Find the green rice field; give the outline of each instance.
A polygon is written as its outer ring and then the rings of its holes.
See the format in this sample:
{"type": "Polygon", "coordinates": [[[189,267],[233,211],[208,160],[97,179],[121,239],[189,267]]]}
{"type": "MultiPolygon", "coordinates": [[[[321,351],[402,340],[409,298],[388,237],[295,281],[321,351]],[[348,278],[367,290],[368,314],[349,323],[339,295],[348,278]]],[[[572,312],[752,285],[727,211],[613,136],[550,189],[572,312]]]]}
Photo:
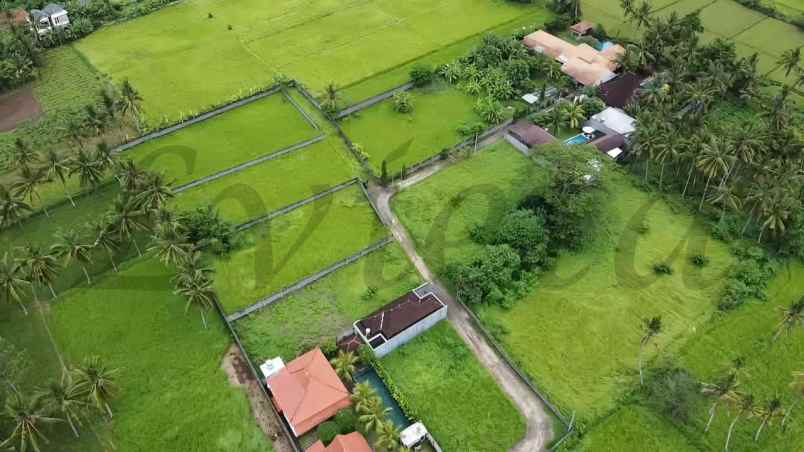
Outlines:
{"type": "Polygon", "coordinates": [[[347,136],[355,143],[360,144],[368,155],[368,160],[375,173],[379,174],[383,160],[387,161],[388,171],[392,174],[400,170],[403,165],[411,166],[437,154],[444,148],[450,148],[464,139],[455,131],[463,122],[476,122],[481,119],[472,111],[476,100],[445,84],[439,83],[430,88],[411,90],[413,111],[406,114],[396,112],[393,107],[393,99],[386,100],[342,121],[342,127],[347,136]]]}
{"type": "Polygon", "coordinates": [[[244,232],[244,246],[225,258],[215,263],[216,274],[215,278],[216,288],[224,307],[230,312],[246,307],[286,286],[315,273],[345,258],[386,237],[387,233],[357,185],[330,195],[244,232]]]}
{"type": "Polygon", "coordinates": [[[507,450],[513,446],[524,436],[526,428],[524,419],[513,404],[497,385],[487,370],[483,368],[452,327],[446,321],[442,321],[431,329],[383,358],[380,362],[391,382],[399,390],[411,409],[413,417],[421,420],[443,448],[448,451],[498,451],[507,450]]]}
{"type": "Polygon", "coordinates": [[[287,361],[316,346],[333,341],[335,337],[351,329],[353,323],[419,285],[421,280],[398,244],[393,243],[364,257],[355,263],[343,268],[308,287],[252,315],[239,320],[235,324],[242,342],[254,362],[260,362],[278,356],[287,361]]]}
{"type": "Polygon", "coordinates": [[[78,42],[76,46],[94,66],[117,81],[128,78],[141,93],[149,120],[174,119],[182,112],[199,111],[228,100],[235,93],[270,84],[274,74],[280,72],[301,81],[318,93],[330,82],[345,86],[407,62],[493,27],[522,17],[543,15],[541,6],[520,4],[498,0],[415,0],[403,2],[388,0],[329,0],[310,3],[297,0],[280,0],[267,3],[256,0],[238,0],[226,2],[211,0],[189,0],[140,18],[105,28],[78,42]],[[194,83],[198,73],[208,74],[203,83],[194,83]]]}
{"type": "Polygon", "coordinates": [[[575,451],[593,452],[598,451],[641,451],[648,450],[658,452],[693,452],[699,450],[689,444],[686,438],[670,423],[647,408],[637,405],[628,405],[618,410],[603,420],[590,432],[585,435],[575,451]]]}

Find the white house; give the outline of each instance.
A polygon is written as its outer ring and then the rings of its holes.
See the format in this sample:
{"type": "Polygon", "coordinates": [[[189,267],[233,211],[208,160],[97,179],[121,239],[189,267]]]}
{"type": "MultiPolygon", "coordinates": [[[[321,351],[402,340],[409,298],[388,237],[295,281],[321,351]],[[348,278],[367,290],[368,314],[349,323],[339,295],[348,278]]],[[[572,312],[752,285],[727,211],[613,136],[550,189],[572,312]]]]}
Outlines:
{"type": "Polygon", "coordinates": [[[617,134],[627,138],[636,130],[636,119],[630,116],[621,109],[612,107],[608,107],[602,111],[592,116],[584,125],[592,127],[595,129],[610,135],[617,134]]]}
{"type": "Polygon", "coordinates": [[[31,16],[33,20],[33,25],[38,35],[41,36],[49,33],[54,30],[62,29],[70,25],[68,13],[63,6],[52,3],[39,10],[35,9],[31,11],[31,16]]]}

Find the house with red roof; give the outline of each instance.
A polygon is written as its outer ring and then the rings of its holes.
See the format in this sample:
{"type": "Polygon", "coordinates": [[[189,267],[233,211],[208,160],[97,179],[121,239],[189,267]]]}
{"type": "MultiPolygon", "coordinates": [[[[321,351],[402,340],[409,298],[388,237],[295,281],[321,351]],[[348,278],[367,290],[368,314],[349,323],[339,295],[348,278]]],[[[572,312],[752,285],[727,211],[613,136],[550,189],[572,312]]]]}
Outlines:
{"type": "Polygon", "coordinates": [[[329,445],[325,446],[320,440],[316,442],[304,452],[372,452],[372,451],[365,437],[359,432],[353,432],[345,435],[337,435],[329,445]]]}
{"type": "Polygon", "coordinates": [[[274,403],[277,409],[285,418],[294,434],[299,437],[335,415],[338,411],[351,405],[350,394],[327,359],[319,348],[315,348],[293,360],[275,374],[266,379],[266,384],[272,393],[274,403]]]}

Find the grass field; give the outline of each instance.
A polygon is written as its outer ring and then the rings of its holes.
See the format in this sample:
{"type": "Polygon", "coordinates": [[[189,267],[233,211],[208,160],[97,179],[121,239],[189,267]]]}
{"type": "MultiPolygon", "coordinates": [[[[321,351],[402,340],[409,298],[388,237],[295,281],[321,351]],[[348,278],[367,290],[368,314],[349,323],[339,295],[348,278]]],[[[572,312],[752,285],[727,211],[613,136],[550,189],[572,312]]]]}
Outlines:
{"type": "Polygon", "coordinates": [[[393,108],[393,100],[389,99],[342,121],[342,127],[347,136],[355,143],[362,145],[369,158],[369,162],[376,174],[379,174],[383,159],[387,161],[388,171],[392,174],[400,170],[403,165],[410,166],[439,153],[442,149],[451,147],[464,139],[455,131],[463,122],[475,122],[481,119],[472,111],[476,100],[447,85],[439,83],[430,88],[412,90],[413,112],[406,114],[398,113],[393,108]]]}
{"type": "Polygon", "coordinates": [[[508,450],[524,436],[526,428],[524,419],[485,369],[479,363],[448,322],[444,321],[383,358],[381,362],[393,384],[398,388],[413,411],[414,417],[419,418],[446,451],[499,451],[508,450]]]}
{"type": "MultiPolygon", "coordinates": [[[[244,393],[230,386],[219,362],[231,342],[221,322],[210,312],[210,329],[203,329],[197,310],[184,315],[184,300],[172,293],[171,272],[153,258],[134,261],[120,274],[109,274],[90,289],[78,289],[67,294],[50,309],[51,328],[62,351],[69,362],[77,362],[89,355],[98,354],[110,365],[121,370],[117,382],[121,392],[113,404],[115,420],[102,428],[120,451],[158,450],[232,451],[259,451],[272,450],[271,444],[256,425],[244,393]]],[[[103,451],[92,434],[85,433],[77,444],[69,442],[59,450],[103,451]]]]}
{"type": "Polygon", "coordinates": [[[319,133],[305,119],[303,115],[281,94],[275,94],[160,138],[143,144],[125,152],[122,156],[131,159],[142,169],[162,172],[177,185],[189,182],[314,137],[319,133]]]}
{"type": "Polygon", "coordinates": [[[305,4],[297,0],[279,0],[268,4],[255,0],[241,0],[223,3],[213,0],[192,0],[169,7],[141,18],[105,28],[75,44],[99,70],[119,81],[128,77],[142,94],[149,119],[174,118],[180,111],[201,110],[214,103],[222,102],[240,90],[270,84],[274,73],[281,72],[301,81],[319,92],[329,81],[344,86],[397,66],[492,27],[527,15],[542,14],[542,7],[498,0],[452,0],[395,2],[391,0],[329,0],[305,4]],[[200,72],[211,74],[203,84],[192,83],[200,72]]]}
{"type": "Polygon", "coordinates": [[[278,290],[319,271],[343,259],[384,238],[387,233],[359,188],[352,186],[248,230],[243,237],[244,246],[226,258],[216,262],[216,287],[224,307],[230,312],[250,305],[278,290]]]}
{"type": "Polygon", "coordinates": [[[393,208],[410,233],[419,251],[425,258],[432,270],[441,274],[449,262],[463,261],[478,250],[479,246],[468,239],[470,229],[473,225],[494,222],[528,193],[528,182],[540,175],[529,160],[509,145],[503,142],[441,172],[437,176],[425,180],[410,189],[403,191],[393,199],[393,208]],[[451,199],[461,199],[457,203],[451,199]]]}
{"type": "Polygon", "coordinates": [[[356,163],[338,137],[331,137],[278,159],[269,161],[235,174],[217,180],[182,193],[173,200],[173,205],[184,210],[211,205],[217,208],[224,218],[234,223],[242,223],[325,190],[333,186],[351,179],[357,172],[356,163]]]}
{"type": "Polygon", "coordinates": [[[352,323],[419,285],[420,279],[398,244],[392,243],[304,289],[248,317],[241,319],[235,324],[241,339],[254,362],[260,362],[278,356],[287,361],[320,344],[333,341],[339,335],[352,327],[352,323]],[[376,291],[373,296],[368,296],[369,287],[376,291]]]}
{"type": "Polygon", "coordinates": [[[583,438],[578,447],[572,450],[585,452],[608,451],[639,451],[670,452],[697,451],[698,449],[690,445],[684,436],[674,426],[655,414],[650,409],[637,405],[629,405],[621,408],[605,419],[583,438]]]}

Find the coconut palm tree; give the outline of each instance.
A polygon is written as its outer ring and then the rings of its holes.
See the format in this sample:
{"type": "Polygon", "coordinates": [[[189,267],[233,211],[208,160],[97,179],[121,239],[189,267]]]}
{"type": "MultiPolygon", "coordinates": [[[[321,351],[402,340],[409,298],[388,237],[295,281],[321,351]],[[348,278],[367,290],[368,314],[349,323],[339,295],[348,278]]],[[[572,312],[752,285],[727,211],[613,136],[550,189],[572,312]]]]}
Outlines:
{"type": "Polygon", "coordinates": [[[27,317],[28,311],[23,303],[23,292],[25,287],[31,284],[26,275],[23,267],[5,252],[0,263],[0,292],[7,303],[17,303],[27,317]]]}
{"type": "Polygon", "coordinates": [[[70,116],[65,127],[63,129],[69,138],[77,145],[79,149],[83,149],[84,145],[83,141],[86,136],[86,132],[84,128],[84,124],[79,117],[74,115],[75,116],[70,116]]]}
{"type": "Polygon", "coordinates": [[[329,114],[332,114],[336,112],[338,108],[338,104],[340,101],[340,95],[335,84],[330,82],[325,88],[324,94],[321,102],[321,106],[323,110],[329,114]]]}
{"type": "Polygon", "coordinates": [[[30,205],[28,204],[21,198],[5,188],[5,186],[0,185],[0,224],[3,228],[15,225],[19,225],[21,220],[26,212],[30,212],[32,210],[30,205]]]}
{"type": "Polygon", "coordinates": [[[653,13],[651,4],[646,0],[645,0],[634,10],[631,16],[631,20],[633,21],[636,28],[639,29],[643,27],[648,27],[652,21],[651,14],[653,13]]]}
{"type": "Polygon", "coordinates": [[[81,187],[86,187],[97,188],[103,177],[103,169],[95,156],[84,150],[80,149],[70,162],[70,176],[78,175],[81,187]]]}
{"type": "Polygon", "coordinates": [[[586,114],[583,107],[582,103],[573,101],[573,102],[564,104],[564,107],[562,112],[564,116],[564,121],[573,129],[579,128],[581,123],[586,120],[586,114]]]}
{"type": "Polygon", "coordinates": [[[729,450],[730,442],[734,428],[740,419],[744,417],[749,418],[753,416],[755,407],[755,404],[753,395],[743,393],[735,392],[730,396],[730,400],[736,409],[736,413],[729,427],[724,448],[725,452],[729,450]]]}
{"type": "Polygon", "coordinates": [[[761,421],[759,426],[754,436],[754,442],[758,441],[759,437],[766,426],[772,424],[774,420],[780,417],[784,418],[784,411],[782,407],[782,403],[781,398],[777,395],[766,401],[765,404],[760,407],[756,410],[756,415],[761,421]]]}
{"type": "Polygon", "coordinates": [[[36,290],[36,285],[45,286],[49,289],[53,298],[56,299],[56,294],[53,288],[53,283],[58,276],[60,269],[57,256],[52,252],[43,250],[37,245],[30,244],[22,247],[22,254],[18,261],[27,272],[27,278],[31,284],[31,291],[35,300],[38,301],[36,290]]]}
{"type": "Polygon", "coordinates": [[[701,143],[702,151],[695,165],[707,176],[705,187],[699,206],[699,210],[701,210],[709,188],[710,183],[712,178],[721,175],[725,175],[728,171],[729,166],[728,159],[728,154],[729,144],[723,139],[713,136],[707,142],[701,143]]]}
{"type": "Polygon", "coordinates": [[[114,255],[120,247],[121,241],[118,234],[116,234],[113,228],[113,225],[108,222],[108,219],[102,219],[91,224],[90,228],[95,238],[93,245],[93,247],[103,249],[106,253],[115,272],[118,272],[118,268],[114,259],[114,255]]]}
{"type": "Polygon", "coordinates": [[[49,440],[41,430],[41,426],[57,423],[61,420],[47,415],[41,396],[36,395],[29,398],[24,396],[18,392],[13,391],[6,401],[2,417],[8,420],[11,424],[12,431],[10,436],[0,444],[0,449],[10,448],[14,450],[25,451],[30,450],[40,452],[40,443],[48,444],[49,440]]]}
{"type": "Polygon", "coordinates": [[[338,376],[347,383],[352,383],[354,374],[356,371],[356,364],[359,358],[352,352],[340,350],[337,356],[330,361],[338,376]]]}
{"type": "Polygon", "coordinates": [[[138,209],[130,197],[120,196],[113,203],[111,224],[121,240],[130,240],[134,245],[139,256],[143,256],[134,234],[147,229],[146,214],[142,211],[138,209]]]}
{"type": "Polygon", "coordinates": [[[73,369],[73,375],[78,389],[86,398],[91,403],[100,411],[108,414],[109,418],[114,417],[110,405],[110,404],[117,390],[115,379],[120,370],[108,367],[99,356],[91,356],[84,359],[81,365],[73,369]]]}
{"type": "Polygon", "coordinates": [[[70,170],[69,159],[64,157],[56,151],[51,149],[46,152],[44,158],[44,166],[47,178],[52,180],[55,177],[60,181],[63,187],[65,194],[68,198],[72,206],[75,207],[75,202],[70,192],[67,187],[66,181],[70,170]]]}
{"type": "Polygon", "coordinates": [[[188,314],[190,308],[194,306],[199,309],[202,318],[202,322],[205,329],[207,328],[205,312],[213,308],[217,297],[211,281],[206,277],[201,274],[196,273],[192,276],[176,279],[179,283],[174,293],[182,296],[186,298],[185,313],[188,314]]]}
{"type": "Polygon", "coordinates": [[[177,273],[173,278],[174,284],[178,287],[187,286],[191,285],[194,280],[201,278],[210,279],[214,272],[213,268],[204,265],[202,252],[194,250],[185,255],[177,264],[177,273]]]}
{"type": "Polygon", "coordinates": [[[761,200],[760,211],[760,216],[763,221],[760,226],[760,230],[757,241],[761,244],[762,236],[766,230],[770,230],[773,235],[779,235],[784,233],[791,214],[791,207],[795,204],[789,193],[782,190],[775,190],[761,200]]]}
{"type": "Polygon", "coordinates": [[[156,228],[156,231],[152,238],[153,245],[148,249],[155,250],[158,257],[166,265],[176,265],[182,261],[191,250],[192,246],[188,241],[186,235],[180,233],[177,229],[170,226],[170,223],[159,223],[156,228]]]}
{"type": "Polygon", "coordinates": [[[627,20],[633,15],[634,11],[634,4],[633,0],[620,0],[620,5],[623,12],[623,17],[627,20]]]}
{"type": "Polygon", "coordinates": [[[376,398],[369,399],[362,413],[358,418],[366,431],[374,430],[379,432],[382,424],[387,418],[387,414],[390,410],[390,408],[385,407],[382,401],[379,397],[374,397],[376,398]]]}
{"type": "Polygon", "coordinates": [[[121,112],[123,115],[127,115],[134,119],[137,130],[140,131],[140,105],[142,98],[136,90],[130,83],[128,79],[126,79],[122,82],[121,89],[121,112]]]}
{"type": "Polygon", "coordinates": [[[85,415],[88,407],[88,403],[86,395],[74,380],[71,372],[63,371],[60,379],[51,381],[45,389],[39,392],[39,396],[43,399],[45,410],[51,415],[58,416],[68,423],[75,437],[80,437],[77,426],[83,426],[82,421],[85,415]]]}
{"type": "Polygon", "coordinates": [[[662,331],[662,325],[661,316],[657,316],[647,319],[643,319],[643,333],[640,343],[638,362],[640,379],[640,383],[644,385],[644,380],[642,364],[642,355],[644,347],[656,336],[662,331]]]}
{"type": "Polygon", "coordinates": [[[114,155],[111,148],[105,141],[101,141],[101,142],[97,144],[94,156],[95,161],[96,161],[101,173],[105,173],[109,169],[114,168],[115,162],[114,155]]]}
{"type": "Polygon", "coordinates": [[[102,133],[105,125],[105,121],[101,114],[96,110],[94,105],[90,104],[86,104],[84,108],[85,115],[84,119],[85,127],[93,132],[96,136],[102,133]]]}
{"type": "Polygon", "coordinates": [[[9,162],[12,169],[23,169],[30,166],[38,161],[38,155],[25,141],[20,138],[16,138],[14,142],[14,147],[12,153],[12,160],[9,162]]]}
{"type": "Polygon", "coordinates": [[[392,421],[387,420],[379,424],[377,438],[375,444],[375,446],[390,452],[395,452],[400,446],[400,430],[392,421]]]}
{"type": "Polygon", "coordinates": [[[793,379],[790,385],[794,398],[794,402],[786,412],[781,424],[781,427],[784,432],[786,422],[790,416],[793,411],[803,398],[804,400],[804,372],[793,372],[792,375],[793,379]]]}
{"type": "Polygon", "coordinates": [[[776,331],[773,337],[773,341],[776,341],[783,331],[791,332],[795,327],[804,325],[804,295],[799,300],[794,302],[787,308],[781,308],[783,314],[782,321],[777,326],[776,331]]]}
{"type": "Polygon", "coordinates": [[[702,387],[702,394],[715,398],[709,410],[709,416],[704,432],[708,431],[715,416],[718,407],[721,403],[725,403],[735,398],[735,393],[736,389],[739,384],[736,371],[732,369],[716,382],[711,384],[705,382],[702,387]]]}
{"type": "Polygon", "coordinates": [[[134,198],[137,207],[145,211],[153,212],[160,209],[171,198],[175,196],[173,192],[165,181],[161,174],[153,173],[146,173],[140,192],[134,198]]]}
{"type": "Polygon", "coordinates": [[[721,209],[720,221],[724,219],[727,210],[739,211],[742,205],[742,200],[731,186],[724,184],[718,186],[714,192],[710,195],[709,199],[712,204],[719,205],[721,209]]]}
{"type": "MultiPolygon", "coordinates": [[[[12,192],[17,196],[24,199],[27,197],[31,206],[36,201],[41,200],[38,189],[41,184],[47,181],[47,176],[46,171],[42,168],[33,169],[28,166],[22,166],[19,173],[19,178],[12,186],[12,192]]],[[[43,211],[49,218],[49,212],[43,204],[43,211]]]]}
{"type": "Polygon", "coordinates": [[[800,70],[799,63],[801,59],[801,48],[797,47],[784,51],[776,63],[785,70],[785,77],[788,77],[793,70],[800,70]]]}
{"type": "Polygon", "coordinates": [[[122,159],[117,161],[117,166],[116,177],[124,190],[130,193],[135,192],[142,182],[146,174],[138,169],[132,160],[122,159]]]}
{"type": "Polygon", "coordinates": [[[367,412],[371,400],[378,397],[375,389],[367,382],[361,382],[363,383],[358,383],[354,386],[351,398],[355,405],[355,408],[358,413],[363,413],[367,412]]]}
{"type": "Polygon", "coordinates": [[[60,234],[57,243],[53,245],[52,250],[56,255],[64,259],[65,266],[69,266],[74,263],[80,266],[86,278],[88,285],[92,283],[87,268],[93,261],[92,252],[93,245],[85,242],[82,238],[79,233],[74,230],[60,234]]]}

